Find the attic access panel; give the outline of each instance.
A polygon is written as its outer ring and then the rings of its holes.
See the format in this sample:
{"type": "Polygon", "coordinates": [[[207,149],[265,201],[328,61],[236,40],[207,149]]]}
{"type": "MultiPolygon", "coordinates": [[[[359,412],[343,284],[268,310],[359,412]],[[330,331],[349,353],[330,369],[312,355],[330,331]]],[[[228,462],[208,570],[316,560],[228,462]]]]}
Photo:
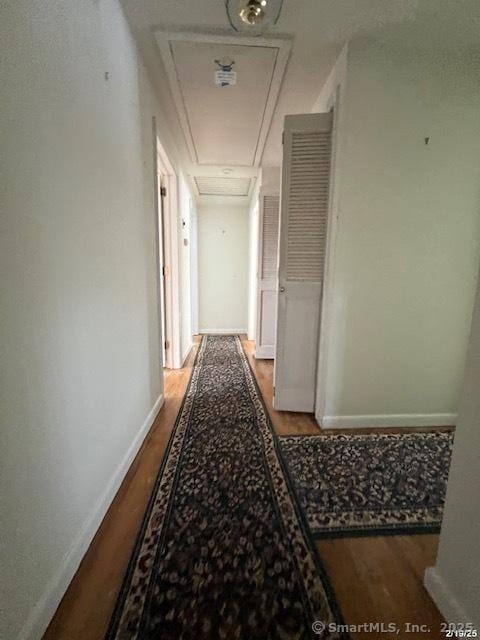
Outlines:
{"type": "Polygon", "coordinates": [[[193,163],[201,165],[259,166],[289,54],[291,45],[288,40],[206,35],[202,34],[176,34],[157,32],[156,37],[166,68],[180,120],[193,163]],[[235,62],[236,81],[234,85],[222,87],[215,83],[216,60],[235,62]]]}
{"type": "Polygon", "coordinates": [[[251,180],[250,178],[235,178],[213,177],[202,177],[198,176],[194,178],[200,196],[233,196],[244,197],[248,196],[250,190],[251,180]]]}

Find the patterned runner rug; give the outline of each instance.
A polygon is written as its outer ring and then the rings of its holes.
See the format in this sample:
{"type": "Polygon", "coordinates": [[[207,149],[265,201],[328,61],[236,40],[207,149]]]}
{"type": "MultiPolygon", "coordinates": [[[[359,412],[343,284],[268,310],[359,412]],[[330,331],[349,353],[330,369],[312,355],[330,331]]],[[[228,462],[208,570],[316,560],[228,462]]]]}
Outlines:
{"type": "Polygon", "coordinates": [[[202,340],[187,391],[159,473],[107,636],[111,640],[202,640],[206,639],[279,640],[343,637],[328,627],[342,620],[292,491],[287,481],[279,454],[279,446],[239,338],[231,336],[207,336],[202,340]]]}
{"type": "Polygon", "coordinates": [[[280,438],[282,450],[300,503],[315,538],[360,535],[376,535],[436,532],[440,530],[453,442],[453,432],[411,432],[399,434],[289,436],[280,438]]]}

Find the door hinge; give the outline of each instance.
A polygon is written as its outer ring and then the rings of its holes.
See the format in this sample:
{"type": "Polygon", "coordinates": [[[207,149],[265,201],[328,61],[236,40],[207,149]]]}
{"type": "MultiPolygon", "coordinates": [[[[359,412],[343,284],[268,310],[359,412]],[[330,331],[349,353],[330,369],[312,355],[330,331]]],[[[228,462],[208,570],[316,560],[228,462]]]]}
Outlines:
{"type": "Polygon", "coordinates": [[[163,185],[160,189],[160,194],[163,198],[164,197],[167,195],[167,191],[166,187],[163,187],[163,185]]]}
{"type": "Polygon", "coordinates": [[[284,145],[285,133],[286,132],[282,132],[282,145],[284,145]]]}
{"type": "Polygon", "coordinates": [[[168,277],[170,272],[169,271],[169,267],[167,266],[163,266],[162,269],[162,274],[164,277],[168,277]]]}
{"type": "Polygon", "coordinates": [[[168,350],[170,347],[170,343],[167,339],[164,343],[165,350],[168,350]]]}
{"type": "Polygon", "coordinates": [[[275,386],[273,386],[273,398],[275,398],[275,386]]]}

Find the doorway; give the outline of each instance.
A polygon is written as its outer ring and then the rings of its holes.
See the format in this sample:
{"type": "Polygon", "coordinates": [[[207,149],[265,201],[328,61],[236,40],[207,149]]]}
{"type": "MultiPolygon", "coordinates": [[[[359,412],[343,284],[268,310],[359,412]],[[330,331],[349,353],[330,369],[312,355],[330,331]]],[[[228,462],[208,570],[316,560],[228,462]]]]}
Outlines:
{"type": "Polygon", "coordinates": [[[154,167],[156,214],[157,240],[159,326],[162,363],[164,369],[175,369],[181,367],[180,348],[179,268],[178,245],[178,210],[177,175],[158,136],[155,117],[153,121],[154,141],[154,167]]]}
{"type": "Polygon", "coordinates": [[[159,295],[160,307],[161,343],[162,361],[165,369],[171,363],[167,363],[167,356],[169,337],[167,334],[165,286],[166,264],[165,259],[165,230],[164,223],[165,219],[164,204],[164,198],[166,194],[165,178],[161,173],[157,173],[158,211],[158,244],[159,276],[159,295]]]}

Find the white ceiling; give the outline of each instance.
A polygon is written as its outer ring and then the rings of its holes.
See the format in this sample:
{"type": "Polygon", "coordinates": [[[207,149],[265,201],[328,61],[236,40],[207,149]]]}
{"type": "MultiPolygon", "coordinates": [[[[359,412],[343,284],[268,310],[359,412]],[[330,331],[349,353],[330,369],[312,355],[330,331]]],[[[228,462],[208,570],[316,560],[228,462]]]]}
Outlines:
{"type": "MultiPolygon", "coordinates": [[[[264,37],[273,38],[287,36],[293,40],[292,51],[261,157],[261,165],[279,165],[281,157],[281,133],[285,114],[310,112],[342,46],[355,36],[368,34],[411,48],[436,48],[440,49],[474,47],[480,45],[480,0],[285,0],[279,23],[264,37]]],[[[243,47],[231,50],[238,62],[239,83],[230,94],[207,87],[213,76],[211,57],[217,55],[216,49],[196,45],[176,45],[174,52],[175,62],[197,156],[193,158],[173,100],[167,96],[165,103],[185,164],[192,175],[221,175],[227,165],[233,167],[229,174],[232,178],[252,174],[252,152],[254,140],[258,139],[261,105],[265,105],[266,86],[271,75],[272,51],[250,52],[243,47]]],[[[156,31],[203,33],[235,35],[228,22],[223,0],[121,0],[124,9],[146,63],[162,94],[166,96],[165,83],[171,86],[154,35],[156,31]]]]}

